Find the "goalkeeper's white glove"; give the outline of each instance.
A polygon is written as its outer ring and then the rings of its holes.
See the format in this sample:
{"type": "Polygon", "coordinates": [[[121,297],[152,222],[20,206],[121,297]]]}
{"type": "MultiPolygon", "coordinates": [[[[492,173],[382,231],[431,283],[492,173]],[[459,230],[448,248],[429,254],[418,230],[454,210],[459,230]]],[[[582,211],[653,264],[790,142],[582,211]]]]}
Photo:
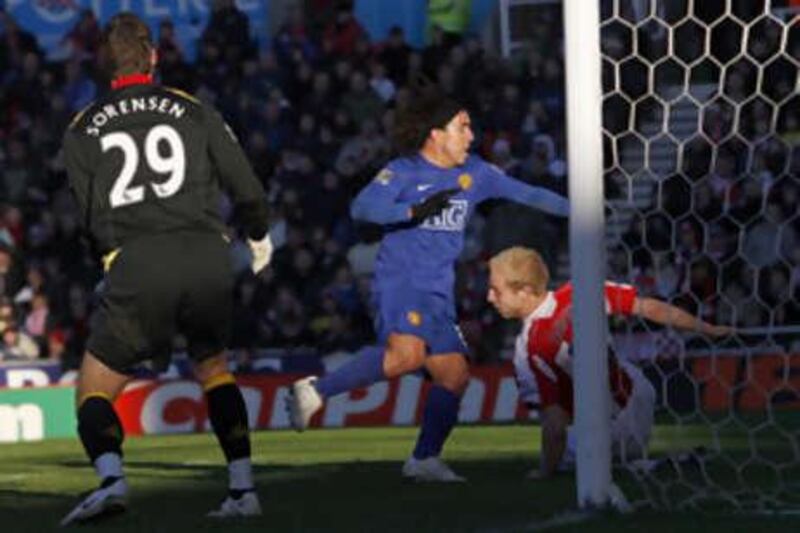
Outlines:
{"type": "Polygon", "coordinates": [[[269,231],[263,239],[257,241],[255,240],[248,239],[248,243],[252,254],[251,267],[254,274],[257,274],[267,266],[270,262],[273,251],[273,245],[269,231]]]}

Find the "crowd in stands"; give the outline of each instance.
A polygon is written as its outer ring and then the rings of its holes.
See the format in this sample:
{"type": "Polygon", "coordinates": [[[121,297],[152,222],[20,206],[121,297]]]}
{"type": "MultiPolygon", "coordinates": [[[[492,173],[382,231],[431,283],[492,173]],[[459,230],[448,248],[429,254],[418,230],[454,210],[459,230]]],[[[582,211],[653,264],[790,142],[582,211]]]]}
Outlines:
{"type": "MultiPolygon", "coordinates": [[[[784,27],[774,19],[763,19],[763,6],[743,2],[736,13],[740,21],[752,23],[746,42],[741,39],[742,24],[720,24],[701,69],[682,66],[673,70],[679,75],[668,84],[659,76],[674,66],[662,62],[656,68],[655,92],[665,100],[681,97],[673,109],[686,113],[695,124],[686,135],[672,129],[675,120],[651,101],[639,107],[635,128],[643,137],[656,138],[656,145],[672,144],[676,157],[664,168],[641,164],[620,181],[623,188],[631,179],[649,179],[656,183],[650,204],[639,210],[610,256],[611,276],[632,281],[641,291],[670,300],[712,322],[759,329],[800,325],[800,219],[797,206],[800,195],[800,114],[796,85],[797,61],[800,56],[800,40],[795,32],[787,36],[784,53],[780,53],[784,27]],[[662,119],[673,136],[669,141],[660,125],[662,119]],[[683,95],[665,89],[684,86],[683,95]]],[[[675,43],[674,54],[688,62],[702,59],[703,25],[685,26],[684,38],[675,43]]],[[[616,27],[607,32],[604,47],[608,59],[624,58],[634,52],[633,34],[616,27]]],[[[665,33],[639,34],[639,48],[648,50],[653,65],[668,51],[665,33]]],[[[629,120],[630,115],[619,99],[606,107],[606,124],[629,120]]],[[[697,5],[697,19],[709,23],[725,15],[720,5],[697,5]]],[[[636,101],[635,84],[625,82],[625,69],[620,69],[622,93],[636,101]]],[[[673,18],[687,14],[675,4],[673,18]]],[[[787,334],[796,340],[796,330],[787,334]]]]}
{"type": "MultiPolygon", "coordinates": [[[[157,35],[160,81],[215,105],[233,128],[267,190],[279,247],[270,266],[257,277],[249,272],[246,246],[239,240],[233,250],[237,272],[233,346],[243,350],[312,348],[323,354],[356,348],[372,339],[368,287],[380,234],[375,228],[356,226],[348,216],[349,201],[393,154],[389,136],[396,108],[409,98],[408,83],[423,75],[437,82],[444,91],[468,105],[476,131],[475,151],[519,179],[566,194],[564,77],[559,12],[543,10],[527,51],[509,62],[484,49],[480,40],[467,34],[456,40],[435,30],[424,48],[410,47],[401,28],[395,26],[384,41],[372,42],[346,3],[317,0],[314,11],[292,10],[269,43],[251,41],[247,18],[230,2],[220,2],[200,37],[196,59],[186,58],[169,20],[162,21],[157,35]]],[[[0,360],[56,358],[68,369],[79,363],[101,268],[84,243],[61,157],[61,136],[75,113],[109,89],[99,45],[102,29],[89,9],[64,38],[65,60],[47,62],[34,36],[19,27],[8,13],[0,11],[0,175],[0,360]]],[[[797,175],[800,170],[796,135],[800,119],[795,112],[780,119],[778,130],[759,139],[757,153],[731,146],[703,165],[664,178],[652,208],[636,220],[610,256],[610,277],[635,282],[645,292],[677,300],[711,320],[748,325],[799,323],[800,260],[797,175]]],[[[478,360],[498,359],[510,331],[486,303],[486,256],[514,243],[538,247],[553,270],[567,238],[563,223],[514,204],[491,202],[481,207],[469,229],[456,287],[463,330],[478,360]]],[[[723,105],[707,124],[725,128],[728,108],[723,105]]],[[[685,160],[700,159],[712,151],[708,142],[693,154],[689,145],[685,160]]],[[[770,113],[755,106],[751,110],[757,131],[770,113]]],[[[230,217],[231,205],[220,206],[230,217]]],[[[608,121],[616,111],[606,108],[608,121]]]]}
{"type": "MultiPolygon", "coordinates": [[[[346,3],[317,2],[315,15],[307,17],[302,9],[293,9],[268,44],[251,41],[247,18],[230,2],[220,2],[199,39],[196,60],[186,58],[169,19],[162,22],[157,35],[160,80],[210,103],[220,110],[239,138],[268,193],[280,245],[269,268],[256,278],[248,271],[246,246],[237,241],[233,252],[238,271],[233,346],[244,349],[313,347],[321,354],[356,348],[373,338],[369,306],[369,281],[380,235],[375,228],[355,227],[348,214],[350,199],[393,156],[389,133],[396,106],[408,98],[408,83],[423,74],[471,108],[477,132],[476,150],[520,178],[563,190],[563,76],[560,59],[532,52],[519,64],[512,64],[485,52],[478,39],[466,36],[459,40],[435,30],[430,44],[419,50],[407,44],[401,27],[393,28],[384,42],[372,42],[346,3]]],[[[101,28],[89,9],[64,38],[65,60],[47,62],[34,36],[19,27],[7,12],[1,12],[0,87],[4,112],[0,124],[0,294],[4,316],[0,359],[61,358],[65,367],[75,367],[82,352],[100,269],[84,244],[61,159],[60,140],[73,115],[108,89],[100,51],[101,28]]],[[[481,211],[469,235],[459,290],[465,332],[474,342],[481,357],[498,357],[482,335],[498,320],[485,303],[484,234],[496,249],[511,237],[502,231],[505,206],[491,205],[481,211]]],[[[546,227],[540,235],[554,235],[556,222],[531,213],[527,223],[546,227]]],[[[538,245],[551,247],[549,240],[537,235],[538,245]]],[[[230,215],[232,206],[222,205],[223,212],[230,215]]]]}

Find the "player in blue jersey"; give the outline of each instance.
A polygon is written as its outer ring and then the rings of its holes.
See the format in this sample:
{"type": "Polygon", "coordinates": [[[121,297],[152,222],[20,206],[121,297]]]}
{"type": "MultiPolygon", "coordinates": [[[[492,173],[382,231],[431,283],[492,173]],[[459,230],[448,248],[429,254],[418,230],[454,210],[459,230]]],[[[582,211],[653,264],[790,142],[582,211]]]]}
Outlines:
{"type": "Polygon", "coordinates": [[[378,254],[373,286],[373,300],[376,310],[375,322],[379,345],[364,347],[352,360],[335,371],[319,378],[313,376],[294,382],[287,404],[292,425],[302,431],[327,398],[356,388],[424,369],[433,381],[425,406],[421,431],[412,455],[403,466],[402,476],[420,481],[464,481],[439,458],[444,443],[457,419],[460,401],[469,381],[466,353],[468,349],[457,326],[454,292],[454,264],[462,249],[466,224],[478,203],[493,198],[503,198],[522,203],[554,215],[568,216],[567,200],[548,190],[528,185],[507,176],[500,169],[467,152],[474,138],[468,113],[464,107],[429,88],[421,89],[408,106],[398,113],[394,137],[396,146],[404,155],[391,161],[358,195],[350,208],[353,219],[382,225],[386,231],[378,254]]]}

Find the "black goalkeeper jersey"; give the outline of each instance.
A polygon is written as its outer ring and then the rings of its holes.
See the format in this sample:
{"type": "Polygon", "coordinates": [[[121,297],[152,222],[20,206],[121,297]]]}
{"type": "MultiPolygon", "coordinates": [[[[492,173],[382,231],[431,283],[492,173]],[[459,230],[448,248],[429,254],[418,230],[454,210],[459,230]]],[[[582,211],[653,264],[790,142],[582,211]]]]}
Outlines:
{"type": "Polygon", "coordinates": [[[225,226],[220,213],[221,189],[229,194],[241,216],[244,228],[250,238],[261,239],[267,231],[266,193],[247,160],[234,134],[216,110],[181,91],[152,84],[150,76],[134,75],[115,79],[113,90],[77,115],[65,134],[64,153],[70,184],[78,203],[83,222],[91,234],[97,252],[104,254],[137,237],[187,230],[194,231],[225,232],[225,226]]]}

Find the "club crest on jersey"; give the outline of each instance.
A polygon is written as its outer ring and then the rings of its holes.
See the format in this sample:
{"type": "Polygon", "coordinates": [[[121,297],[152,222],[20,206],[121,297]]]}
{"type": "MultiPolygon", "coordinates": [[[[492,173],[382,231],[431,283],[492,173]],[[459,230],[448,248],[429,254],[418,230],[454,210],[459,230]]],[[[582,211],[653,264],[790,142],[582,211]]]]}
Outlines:
{"type": "Polygon", "coordinates": [[[393,176],[393,172],[387,168],[383,168],[376,176],[374,180],[383,185],[387,185],[393,176]]]}
{"type": "Polygon", "coordinates": [[[425,229],[437,231],[461,231],[465,228],[468,211],[468,201],[464,199],[450,199],[450,206],[439,214],[428,218],[422,223],[420,227],[425,229]]]}
{"type": "Polygon", "coordinates": [[[466,191],[471,188],[473,183],[473,179],[471,175],[467,173],[462,173],[458,178],[458,183],[461,189],[466,191]]]}
{"type": "Polygon", "coordinates": [[[417,311],[408,311],[406,318],[411,325],[416,327],[420,326],[422,322],[422,318],[421,314],[417,311]]]}

